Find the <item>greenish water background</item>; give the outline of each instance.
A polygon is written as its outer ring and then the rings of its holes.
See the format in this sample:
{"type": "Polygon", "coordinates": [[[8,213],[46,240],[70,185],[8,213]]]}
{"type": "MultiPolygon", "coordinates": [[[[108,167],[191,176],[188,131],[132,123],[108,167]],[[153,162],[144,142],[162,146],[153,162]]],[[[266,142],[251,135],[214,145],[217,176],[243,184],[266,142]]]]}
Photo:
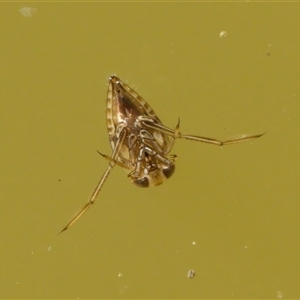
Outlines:
{"type": "Polygon", "coordinates": [[[1,221],[0,298],[296,298],[300,297],[299,189],[300,77],[299,3],[37,3],[0,3],[1,108],[0,113],[1,159],[1,221]],[[95,151],[111,154],[105,124],[105,106],[108,76],[113,73],[132,86],[153,108],[165,125],[174,128],[180,116],[182,132],[223,139],[239,134],[268,132],[265,136],[252,142],[220,148],[190,141],[178,141],[172,151],[178,155],[175,175],[161,186],[149,189],[139,189],[132,185],[121,168],[114,169],[93,207],[67,232],[57,235],[70,218],[82,207],[108,165],[95,151]],[[23,16],[19,11],[25,5],[37,10],[29,17],[23,16]],[[193,280],[186,277],[190,268],[196,271],[193,280]],[[228,32],[224,38],[219,35],[222,31],[228,32]]]}

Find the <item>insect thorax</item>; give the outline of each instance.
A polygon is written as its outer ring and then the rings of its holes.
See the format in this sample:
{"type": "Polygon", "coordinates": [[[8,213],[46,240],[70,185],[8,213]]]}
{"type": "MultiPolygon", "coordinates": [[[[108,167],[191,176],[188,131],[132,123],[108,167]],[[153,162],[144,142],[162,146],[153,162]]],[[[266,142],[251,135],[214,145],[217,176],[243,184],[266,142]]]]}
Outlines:
{"type": "MultiPolygon", "coordinates": [[[[117,159],[123,166],[130,170],[129,176],[134,184],[140,187],[156,186],[161,184],[173,174],[175,169],[173,156],[170,160],[168,157],[169,137],[162,136],[162,133],[156,131],[151,128],[147,127],[147,122],[148,117],[144,116],[139,116],[133,126],[120,124],[121,132],[125,135],[124,140],[117,159]]],[[[120,137],[116,137],[112,139],[112,145],[116,146],[117,141],[120,137]]],[[[148,121],[151,122],[150,118],[148,121]]]]}

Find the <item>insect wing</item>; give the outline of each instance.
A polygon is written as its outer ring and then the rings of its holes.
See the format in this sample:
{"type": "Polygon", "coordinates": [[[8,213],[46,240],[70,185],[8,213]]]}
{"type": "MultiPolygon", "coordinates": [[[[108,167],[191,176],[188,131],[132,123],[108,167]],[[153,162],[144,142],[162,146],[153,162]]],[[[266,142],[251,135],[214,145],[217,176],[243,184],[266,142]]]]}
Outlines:
{"type": "MultiPolygon", "coordinates": [[[[148,103],[131,88],[114,75],[110,77],[108,89],[107,102],[107,125],[108,133],[112,148],[114,149],[116,141],[119,137],[119,132],[126,126],[128,134],[133,134],[138,135],[141,128],[136,128],[136,121],[143,116],[152,122],[162,125],[162,123],[148,103]]],[[[161,132],[151,129],[146,129],[157,141],[161,146],[163,148],[167,148],[167,144],[169,143],[169,137],[161,132]]]]}
{"type": "Polygon", "coordinates": [[[143,115],[148,116],[155,122],[161,124],[162,123],[147,102],[132,89],[118,78],[115,76],[111,76],[109,82],[107,101],[107,124],[108,132],[110,136],[115,134],[116,126],[123,122],[129,125],[133,125],[134,122],[138,117],[143,115]]]}

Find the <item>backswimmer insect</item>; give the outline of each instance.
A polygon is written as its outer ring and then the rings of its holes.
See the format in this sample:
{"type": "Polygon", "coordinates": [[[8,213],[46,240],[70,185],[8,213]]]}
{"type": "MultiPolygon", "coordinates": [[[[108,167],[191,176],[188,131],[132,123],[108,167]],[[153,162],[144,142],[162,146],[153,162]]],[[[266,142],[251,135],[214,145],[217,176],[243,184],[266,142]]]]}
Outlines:
{"type": "Polygon", "coordinates": [[[244,135],[241,137],[224,141],[199,136],[182,134],[179,130],[180,121],[179,118],[175,130],[164,126],[148,103],[131,88],[114,75],[109,78],[106,111],[106,116],[108,135],[112,150],[111,157],[99,152],[108,162],[108,167],[102,176],[94,191],[86,204],[78,214],[64,227],[60,233],[66,230],[78,220],[83,214],[95,201],[97,196],[114,166],[116,165],[128,170],[128,176],[135,185],[139,187],[147,187],[160,185],[167,179],[171,177],[175,170],[175,165],[176,155],[169,154],[175,143],[176,139],[184,139],[202,142],[219,146],[223,146],[252,140],[260,137],[264,134],[250,135],[244,135]]]}

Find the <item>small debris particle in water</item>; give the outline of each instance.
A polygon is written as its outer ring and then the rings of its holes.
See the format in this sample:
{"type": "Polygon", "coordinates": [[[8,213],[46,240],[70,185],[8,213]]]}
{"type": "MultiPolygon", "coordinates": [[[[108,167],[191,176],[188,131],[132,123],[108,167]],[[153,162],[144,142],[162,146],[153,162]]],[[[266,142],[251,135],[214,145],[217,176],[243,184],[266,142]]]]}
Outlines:
{"type": "Polygon", "coordinates": [[[123,275],[120,271],[118,274],[118,277],[122,277],[123,275]]]}
{"type": "Polygon", "coordinates": [[[25,17],[32,17],[33,13],[34,13],[38,10],[37,9],[29,7],[24,7],[20,9],[19,8],[19,12],[25,17]]]}
{"type": "Polygon", "coordinates": [[[279,289],[277,292],[277,298],[282,299],[282,293],[279,289]]]}
{"type": "Polygon", "coordinates": [[[227,37],[228,33],[225,31],[221,31],[220,33],[220,37],[223,38],[227,37]]]}
{"type": "Polygon", "coordinates": [[[192,269],[188,271],[187,276],[187,277],[191,279],[195,277],[195,271],[192,269]]]}
{"type": "Polygon", "coordinates": [[[193,240],[192,245],[196,245],[196,242],[194,241],[193,240]]]}

